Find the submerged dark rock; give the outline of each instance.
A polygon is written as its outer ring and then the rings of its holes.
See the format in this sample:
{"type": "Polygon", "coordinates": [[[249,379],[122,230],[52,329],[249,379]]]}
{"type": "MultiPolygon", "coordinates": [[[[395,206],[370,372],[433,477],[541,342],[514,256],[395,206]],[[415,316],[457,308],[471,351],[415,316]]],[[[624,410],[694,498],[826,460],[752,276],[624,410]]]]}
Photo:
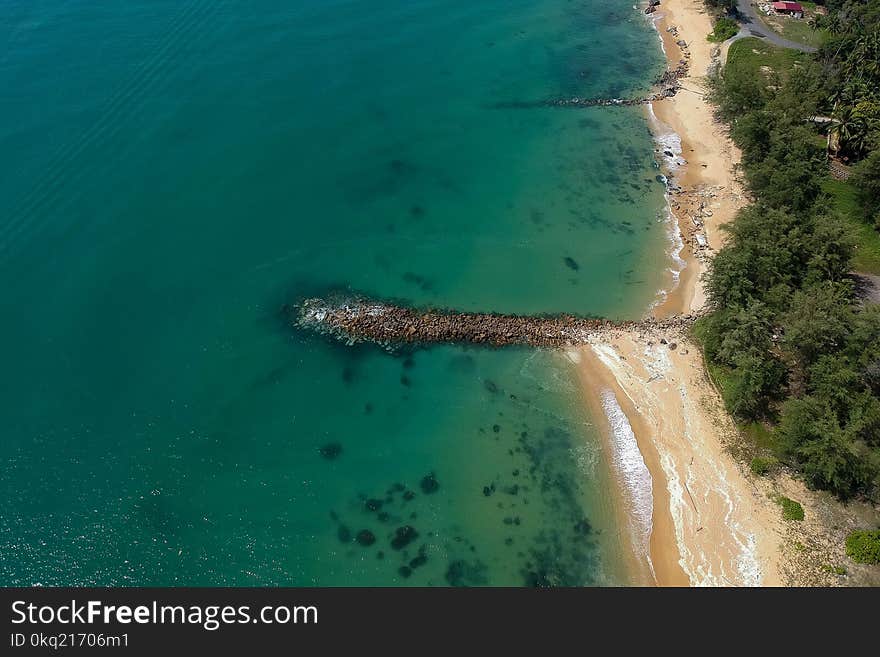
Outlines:
{"type": "Polygon", "coordinates": [[[328,460],[333,460],[337,458],[341,455],[343,448],[341,444],[337,442],[332,442],[324,445],[319,448],[319,454],[324,458],[328,460]]]}
{"type": "Polygon", "coordinates": [[[422,545],[420,548],[417,556],[410,560],[409,565],[413,570],[426,564],[427,562],[426,546],[422,545]]]}
{"type": "Polygon", "coordinates": [[[591,524],[587,518],[583,518],[583,519],[577,522],[574,527],[575,534],[588,535],[592,533],[592,528],[591,524]]]}
{"type": "Polygon", "coordinates": [[[552,577],[550,573],[544,570],[534,570],[532,571],[527,571],[524,575],[524,586],[531,588],[550,588],[558,585],[552,577]]]}
{"type": "Polygon", "coordinates": [[[431,472],[422,479],[420,483],[421,490],[426,494],[431,494],[436,492],[439,488],[439,484],[435,477],[435,473],[431,472]]]}
{"type": "Polygon", "coordinates": [[[359,544],[366,547],[371,545],[375,543],[376,539],[375,535],[369,529],[364,529],[357,532],[356,539],[359,544]]]}
{"type": "Polygon", "coordinates": [[[407,546],[419,536],[418,532],[410,524],[396,529],[395,534],[391,541],[391,547],[395,550],[400,550],[407,546]]]}
{"type": "Polygon", "coordinates": [[[448,584],[453,587],[474,586],[481,586],[488,584],[487,567],[483,563],[479,561],[472,563],[462,560],[455,560],[450,563],[445,574],[445,578],[448,584]]]}

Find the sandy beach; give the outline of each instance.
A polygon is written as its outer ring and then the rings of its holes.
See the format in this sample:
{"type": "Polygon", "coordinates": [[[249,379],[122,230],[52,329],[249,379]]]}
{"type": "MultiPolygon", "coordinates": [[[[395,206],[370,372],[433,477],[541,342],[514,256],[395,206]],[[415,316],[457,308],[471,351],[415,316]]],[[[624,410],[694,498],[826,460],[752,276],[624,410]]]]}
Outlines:
{"type": "Polygon", "coordinates": [[[723,233],[719,227],[730,221],[747,200],[736,174],[740,153],[727,135],[725,128],[715,120],[713,106],[703,97],[707,89],[707,75],[712,68],[718,66],[721,48],[705,39],[711,31],[711,21],[701,0],[668,0],[658,14],[656,25],[670,66],[676,65],[680,59],[686,58],[690,63],[689,76],[680,80],[681,90],[673,97],[653,104],[652,113],[660,124],[652,127],[656,131],[672,130],[681,139],[681,156],[686,163],[672,173],[672,182],[679,190],[670,190],[670,207],[676,218],[684,244],[681,256],[686,263],[679,282],[654,312],[659,315],[700,310],[706,301],[701,278],[706,269],[706,263],[723,242],[723,233]],[[678,43],[682,40],[687,44],[683,49],[678,43]],[[700,245],[700,235],[705,241],[700,245]]]}
{"type": "MultiPolygon", "coordinates": [[[[601,406],[597,399],[611,391],[627,417],[650,475],[654,502],[650,548],[654,582],[659,585],[782,585],[778,555],[782,532],[778,510],[727,450],[737,431],[707,377],[699,350],[686,336],[622,330],[614,340],[602,340],[569,356],[578,363],[586,396],[595,413],[601,406]]],[[[706,40],[712,24],[700,0],[665,0],[654,19],[671,69],[685,58],[691,67],[675,97],[654,103],[647,113],[658,140],[658,158],[669,163],[669,205],[680,234],[680,271],[669,274],[665,294],[650,311],[658,316],[700,310],[706,301],[701,278],[709,259],[722,243],[721,225],[730,220],[746,200],[734,172],[739,153],[713,115],[712,107],[704,97],[707,72],[718,63],[718,47],[706,40]]],[[[611,443],[618,438],[610,431],[611,443]]]]}
{"type": "MultiPolygon", "coordinates": [[[[680,330],[647,328],[615,331],[611,337],[595,338],[589,346],[567,354],[580,373],[585,398],[596,418],[605,412],[609,451],[620,451],[622,438],[632,433],[637,443],[653,505],[643,582],[663,586],[812,586],[877,585],[877,572],[846,559],[843,541],[850,530],[876,523],[877,511],[864,503],[842,504],[826,492],[812,491],[785,469],[771,477],[757,477],[748,469],[749,449],[708,376],[699,346],[680,330]],[[801,502],[806,513],[804,522],[784,522],[777,501],[781,494],[801,502]],[[606,403],[612,394],[629,425],[612,427],[606,403]]],[[[714,253],[724,244],[722,228],[749,201],[735,171],[740,155],[705,97],[708,73],[717,67],[726,49],[706,40],[712,24],[701,0],[665,0],[653,18],[671,69],[686,58],[690,68],[676,96],[649,105],[647,115],[658,141],[657,158],[668,166],[670,221],[678,228],[667,286],[648,313],[660,317],[701,311],[706,301],[702,277],[714,253]]],[[[630,467],[617,473],[623,491],[627,490],[630,467]]],[[[622,502],[624,517],[633,503],[622,502]]]]}

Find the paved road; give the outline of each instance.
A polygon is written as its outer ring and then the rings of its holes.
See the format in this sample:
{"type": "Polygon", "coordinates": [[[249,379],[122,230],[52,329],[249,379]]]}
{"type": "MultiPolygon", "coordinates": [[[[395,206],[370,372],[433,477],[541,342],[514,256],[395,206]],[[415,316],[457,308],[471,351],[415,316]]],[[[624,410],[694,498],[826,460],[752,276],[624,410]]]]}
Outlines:
{"type": "Polygon", "coordinates": [[[858,273],[854,272],[853,277],[856,283],[856,290],[863,303],[871,303],[880,304],[880,276],[863,273],[858,273]]]}
{"type": "Polygon", "coordinates": [[[753,36],[762,38],[777,46],[798,50],[802,52],[811,53],[817,51],[817,48],[785,39],[765,25],[760,19],[756,7],[748,0],[737,0],[737,7],[739,14],[739,19],[744,31],[748,33],[742,36],[753,36]]]}

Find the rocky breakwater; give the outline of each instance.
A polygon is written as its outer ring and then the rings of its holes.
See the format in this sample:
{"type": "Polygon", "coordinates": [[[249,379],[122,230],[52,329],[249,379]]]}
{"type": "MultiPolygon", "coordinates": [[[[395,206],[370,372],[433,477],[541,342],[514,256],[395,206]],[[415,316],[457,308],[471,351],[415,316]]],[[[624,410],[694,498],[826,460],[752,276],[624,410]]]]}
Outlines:
{"type": "Polygon", "coordinates": [[[654,93],[644,96],[629,98],[583,98],[579,97],[559,98],[554,98],[542,100],[525,100],[505,101],[489,104],[491,109],[526,109],[544,107],[577,108],[631,106],[651,103],[675,96],[680,87],[679,80],[688,76],[690,55],[686,43],[679,39],[678,44],[682,52],[683,57],[674,68],[667,68],[654,82],[654,93]]]}
{"type": "Polygon", "coordinates": [[[352,299],[338,302],[313,297],[293,307],[292,321],[298,327],[319,332],[350,343],[371,342],[381,345],[447,343],[484,345],[491,347],[520,346],[559,348],[587,344],[592,338],[611,337],[622,330],[679,332],[687,328],[696,317],[692,315],[674,316],[662,319],[648,319],[637,321],[618,321],[569,315],[533,316],[458,312],[450,310],[415,309],[368,299],[352,299]]]}

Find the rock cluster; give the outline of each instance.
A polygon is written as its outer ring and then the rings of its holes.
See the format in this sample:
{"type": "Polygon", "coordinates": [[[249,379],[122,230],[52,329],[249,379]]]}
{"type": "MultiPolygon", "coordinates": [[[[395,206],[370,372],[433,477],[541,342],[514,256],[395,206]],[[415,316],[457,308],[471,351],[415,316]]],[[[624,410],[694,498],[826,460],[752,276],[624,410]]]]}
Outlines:
{"type": "Polygon", "coordinates": [[[700,185],[689,189],[675,188],[670,190],[670,206],[676,215],[683,218],[689,218],[689,222],[680,222],[683,243],[688,246],[699,260],[704,261],[711,257],[712,248],[708,241],[705,229],[705,220],[713,216],[714,212],[711,207],[724,190],[720,185],[716,187],[700,185]]]}
{"type": "Polygon", "coordinates": [[[690,55],[682,40],[680,44],[684,58],[680,60],[675,68],[665,70],[655,81],[654,85],[660,89],[651,95],[627,99],[611,98],[580,98],[576,97],[565,99],[555,99],[547,101],[543,104],[558,107],[582,107],[605,106],[631,106],[653,102],[674,96],[677,92],[679,87],[678,81],[688,75],[690,55]]]}
{"type": "MultiPolygon", "coordinates": [[[[602,106],[633,106],[658,101],[675,95],[678,86],[674,83],[665,83],[662,90],[648,96],[625,99],[613,98],[583,98],[575,97],[563,99],[554,99],[542,103],[547,106],[560,107],[575,107],[580,108],[602,106]]],[[[670,72],[667,71],[661,78],[662,80],[670,72]]]]}
{"type": "Polygon", "coordinates": [[[696,317],[692,315],[675,316],[658,320],[622,321],[566,315],[550,316],[528,316],[414,309],[366,299],[354,299],[342,302],[331,302],[318,298],[305,300],[296,307],[293,320],[298,327],[319,331],[349,342],[373,342],[381,345],[445,343],[476,344],[497,347],[518,345],[555,348],[586,344],[592,338],[609,334],[621,329],[650,329],[676,331],[688,326],[696,317]]]}
{"type": "Polygon", "coordinates": [[[686,42],[680,39],[677,43],[682,52],[682,56],[675,68],[665,70],[655,81],[654,85],[658,90],[647,96],[624,99],[618,98],[584,98],[576,97],[538,101],[517,101],[496,103],[490,106],[497,109],[520,109],[542,107],[584,108],[602,106],[631,106],[650,103],[674,96],[679,88],[679,80],[688,76],[690,55],[686,42]]]}

